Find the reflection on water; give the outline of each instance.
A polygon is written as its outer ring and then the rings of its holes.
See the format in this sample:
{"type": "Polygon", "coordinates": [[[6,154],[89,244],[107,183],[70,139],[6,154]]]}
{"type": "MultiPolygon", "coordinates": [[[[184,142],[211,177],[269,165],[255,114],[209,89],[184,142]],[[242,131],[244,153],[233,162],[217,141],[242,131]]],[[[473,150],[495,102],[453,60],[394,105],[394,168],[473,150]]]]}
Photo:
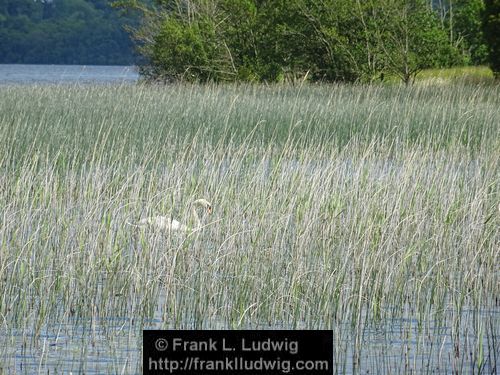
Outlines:
{"type": "MultiPolygon", "coordinates": [[[[453,328],[451,322],[421,322],[407,317],[389,320],[379,324],[362,324],[356,329],[347,321],[333,323],[334,345],[334,373],[348,374],[367,373],[495,373],[499,367],[500,310],[478,312],[464,309],[459,327],[453,328]]],[[[161,319],[162,311],[157,310],[154,318],[140,324],[129,318],[75,320],[71,318],[67,322],[44,327],[38,336],[14,329],[0,331],[0,372],[28,374],[37,373],[75,373],[98,374],[109,373],[142,374],[142,329],[169,329],[173,328],[192,329],[229,329],[228,325],[219,321],[207,322],[200,326],[185,321],[176,327],[161,319]]],[[[293,328],[281,325],[270,326],[265,324],[246,327],[253,329],[293,328]]],[[[307,328],[304,324],[294,328],[307,328]]]]}
{"type": "Polygon", "coordinates": [[[135,68],[131,66],[102,66],[80,65],[34,65],[12,64],[0,64],[0,84],[22,84],[45,83],[80,83],[84,84],[91,83],[135,83],[138,79],[138,74],[135,68]]]}
{"type": "Polygon", "coordinates": [[[55,324],[44,328],[36,339],[34,335],[27,335],[23,337],[21,331],[11,330],[11,337],[0,335],[0,342],[1,348],[0,372],[29,374],[38,373],[80,373],[91,374],[120,373],[131,374],[140,373],[140,348],[142,344],[140,331],[127,320],[115,319],[111,321],[97,323],[89,321],[84,324],[74,325],[70,322],[63,324],[55,324]]]}

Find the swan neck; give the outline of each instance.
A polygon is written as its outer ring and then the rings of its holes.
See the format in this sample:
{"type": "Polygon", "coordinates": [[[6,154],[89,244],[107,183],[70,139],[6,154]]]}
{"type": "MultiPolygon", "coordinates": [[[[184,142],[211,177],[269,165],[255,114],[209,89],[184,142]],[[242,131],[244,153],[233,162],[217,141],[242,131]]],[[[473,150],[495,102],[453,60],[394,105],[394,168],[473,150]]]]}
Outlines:
{"type": "Polygon", "coordinates": [[[193,205],[192,210],[192,212],[195,219],[196,225],[196,229],[202,228],[201,227],[201,222],[196,210],[196,209],[193,205]]]}

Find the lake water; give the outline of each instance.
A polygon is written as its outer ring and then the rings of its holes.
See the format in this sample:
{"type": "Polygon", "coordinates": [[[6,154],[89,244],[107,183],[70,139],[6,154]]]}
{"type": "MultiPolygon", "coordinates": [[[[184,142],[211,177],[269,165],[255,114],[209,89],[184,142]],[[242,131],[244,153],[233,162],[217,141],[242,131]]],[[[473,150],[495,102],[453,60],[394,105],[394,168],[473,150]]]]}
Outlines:
{"type": "MultiPolygon", "coordinates": [[[[481,314],[481,319],[488,324],[484,337],[476,333],[468,318],[476,312],[466,309],[463,313],[464,319],[455,334],[449,322],[430,321],[422,325],[409,316],[387,321],[380,325],[366,324],[356,334],[347,319],[332,326],[334,339],[333,373],[350,375],[361,374],[496,374],[499,369],[497,360],[498,348],[494,342],[498,339],[498,312],[488,311],[481,314]],[[483,347],[484,353],[481,360],[477,356],[478,347],[483,347]]],[[[142,362],[142,329],[229,329],[226,324],[215,322],[201,326],[184,322],[178,326],[168,325],[159,315],[158,310],[153,319],[136,323],[132,317],[100,318],[71,318],[44,326],[38,333],[14,329],[0,329],[0,374],[72,374],[139,374],[143,373],[142,362]]],[[[269,326],[263,322],[262,326],[240,327],[254,329],[290,329],[290,326],[269,326]]]]}
{"type": "Polygon", "coordinates": [[[40,83],[44,84],[67,83],[83,83],[81,84],[96,83],[110,84],[119,83],[136,83],[139,77],[135,66],[104,66],[82,65],[35,65],[13,64],[0,64],[0,84],[29,84],[40,83]]]}

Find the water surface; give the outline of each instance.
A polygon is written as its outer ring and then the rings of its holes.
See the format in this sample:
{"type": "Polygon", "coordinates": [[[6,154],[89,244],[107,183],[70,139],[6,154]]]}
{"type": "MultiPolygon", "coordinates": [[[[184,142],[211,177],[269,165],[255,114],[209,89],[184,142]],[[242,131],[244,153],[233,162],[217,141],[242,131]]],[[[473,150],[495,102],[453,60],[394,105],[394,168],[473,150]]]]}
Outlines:
{"type": "Polygon", "coordinates": [[[56,83],[79,83],[86,84],[90,83],[94,84],[103,83],[133,83],[137,81],[139,76],[135,67],[131,66],[104,66],[82,65],[36,65],[14,64],[0,64],[0,84],[22,84],[45,83],[55,84],[56,83]]]}

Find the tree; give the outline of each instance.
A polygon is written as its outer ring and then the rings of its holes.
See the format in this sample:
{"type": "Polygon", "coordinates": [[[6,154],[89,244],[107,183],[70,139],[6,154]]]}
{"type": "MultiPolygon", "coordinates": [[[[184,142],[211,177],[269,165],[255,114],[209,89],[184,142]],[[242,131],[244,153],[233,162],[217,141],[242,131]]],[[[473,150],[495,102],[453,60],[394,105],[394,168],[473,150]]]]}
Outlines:
{"type": "Polygon", "coordinates": [[[485,0],[485,7],[483,17],[483,27],[485,39],[488,45],[489,51],[489,60],[490,66],[494,73],[496,80],[500,79],[500,4],[500,0],[485,0]]]}
{"type": "Polygon", "coordinates": [[[485,43],[482,27],[482,13],[484,10],[484,0],[457,0],[455,5],[454,18],[454,26],[456,38],[456,46],[461,52],[465,63],[474,65],[485,64],[487,61],[487,47],[485,43]]]}
{"type": "Polygon", "coordinates": [[[174,0],[156,0],[153,5],[137,0],[121,0],[119,5],[128,9],[138,9],[143,14],[141,26],[133,30],[132,34],[144,59],[140,70],[148,79],[165,81],[182,80],[200,82],[241,80],[275,82],[286,80],[295,81],[304,77],[316,81],[371,81],[385,71],[398,75],[407,84],[411,83],[420,70],[430,67],[450,65],[457,50],[448,43],[447,34],[426,0],[174,0]]]}
{"type": "Polygon", "coordinates": [[[431,2],[431,7],[439,15],[442,27],[447,30],[450,45],[459,50],[460,54],[455,62],[456,65],[470,64],[475,65],[484,64],[487,59],[487,47],[484,40],[482,29],[482,12],[484,8],[484,0],[435,0],[431,2]]]}
{"type": "MultiPolygon", "coordinates": [[[[105,0],[0,0],[0,63],[32,63],[61,64],[130,64],[134,62],[133,51],[133,46],[128,35],[123,29],[124,19],[120,19],[116,13],[105,0]]],[[[133,21],[128,17],[127,22],[133,21]]]]}
{"type": "Polygon", "coordinates": [[[374,3],[377,11],[376,34],[379,38],[378,47],[384,60],[384,70],[399,76],[406,85],[412,83],[419,72],[426,68],[450,66],[457,51],[449,44],[447,34],[440,25],[436,14],[431,11],[424,0],[384,0],[374,3]]]}
{"type": "Polygon", "coordinates": [[[310,47],[306,59],[313,79],[331,81],[352,81],[363,80],[371,75],[374,67],[369,40],[370,35],[369,26],[364,21],[363,14],[365,10],[364,5],[352,6],[356,3],[351,0],[311,0],[300,2],[300,14],[308,22],[303,34],[307,36],[305,44],[310,47]]]}
{"type": "MultiPolygon", "coordinates": [[[[234,80],[237,75],[237,71],[226,35],[227,29],[227,24],[231,21],[221,2],[214,0],[179,0],[167,1],[159,1],[152,7],[134,2],[132,6],[143,13],[143,21],[140,27],[133,30],[132,34],[138,45],[139,50],[145,59],[140,68],[141,73],[150,80],[171,81],[183,80],[192,82],[223,81],[234,80]]],[[[114,5],[127,8],[131,6],[131,2],[121,2],[114,5]]]]}

